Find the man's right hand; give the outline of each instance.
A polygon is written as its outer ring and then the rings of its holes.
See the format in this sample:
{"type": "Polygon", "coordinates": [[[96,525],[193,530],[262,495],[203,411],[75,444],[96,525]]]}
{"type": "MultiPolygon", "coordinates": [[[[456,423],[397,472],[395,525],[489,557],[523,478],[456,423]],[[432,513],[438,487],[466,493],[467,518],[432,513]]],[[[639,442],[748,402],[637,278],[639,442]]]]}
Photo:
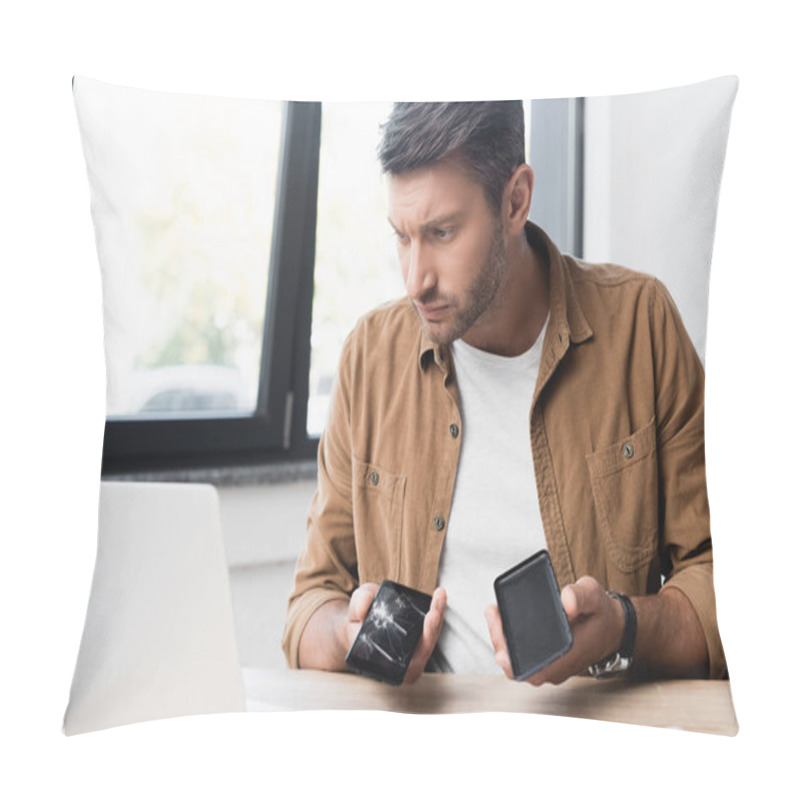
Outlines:
{"type": "MultiPolygon", "coordinates": [[[[365,583],[358,587],[351,596],[349,601],[332,601],[320,607],[312,616],[301,638],[299,658],[301,668],[311,668],[343,671],[347,669],[344,659],[361,627],[379,587],[377,583],[365,583]]],[[[434,591],[430,608],[425,617],[422,635],[409,664],[404,683],[409,685],[419,678],[432,654],[441,631],[446,603],[446,591],[440,587],[434,591]]]]}

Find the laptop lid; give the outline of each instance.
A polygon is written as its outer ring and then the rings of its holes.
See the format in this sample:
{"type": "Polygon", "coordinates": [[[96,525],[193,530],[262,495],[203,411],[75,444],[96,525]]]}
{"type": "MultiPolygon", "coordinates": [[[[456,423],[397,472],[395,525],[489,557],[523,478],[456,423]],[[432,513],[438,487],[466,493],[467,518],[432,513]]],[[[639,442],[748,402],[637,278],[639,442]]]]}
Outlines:
{"type": "Polygon", "coordinates": [[[246,708],[237,648],[229,580],[220,523],[218,493],[212,485],[132,482],[102,482],[100,492],[98,550],[88,609],[64,723],[64,732],[68,735],[135,722],[193,714],[240,711],[246,708]]]}

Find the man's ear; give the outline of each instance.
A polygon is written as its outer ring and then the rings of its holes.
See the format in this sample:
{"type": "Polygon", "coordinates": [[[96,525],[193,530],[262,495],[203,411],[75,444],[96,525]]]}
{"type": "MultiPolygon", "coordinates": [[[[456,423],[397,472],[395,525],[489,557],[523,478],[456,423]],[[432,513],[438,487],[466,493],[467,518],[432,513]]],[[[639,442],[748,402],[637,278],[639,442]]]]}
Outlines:
{"type": "Polygon", "coordinates": [[[516,169],[507,183],[504,200],[504,204],[506,211],[506,220],[512,233],[519,233],[523,228],[528,217],[530,210],[534,180],[534,174],[532,168],[526,164],[521,164],[516,169]]]}

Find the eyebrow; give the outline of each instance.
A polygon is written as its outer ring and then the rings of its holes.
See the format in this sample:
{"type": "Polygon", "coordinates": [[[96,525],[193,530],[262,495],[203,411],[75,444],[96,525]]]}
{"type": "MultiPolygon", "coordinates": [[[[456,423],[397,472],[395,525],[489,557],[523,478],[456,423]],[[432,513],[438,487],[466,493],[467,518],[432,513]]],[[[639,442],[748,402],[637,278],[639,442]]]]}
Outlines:
{"type": "MultiPolygon", "coordinates": [[[[424,232],[443,227],[449,224],[451,224],[460,220],[462,216],[461,212],[456,211],[433,219],[425,223],[421,226],[421,230],[424,232]]],[[[400,233],[392,221],[390,217],[386,217],[389,223],[396,233],[400,233]]]]}
{"type": "Polygon", "coordinates": [[[462,215],[460,212],[455,212],[438,217],[426,223],[421,227],[426,231],[443,227],[458,221],[462,215]]]}

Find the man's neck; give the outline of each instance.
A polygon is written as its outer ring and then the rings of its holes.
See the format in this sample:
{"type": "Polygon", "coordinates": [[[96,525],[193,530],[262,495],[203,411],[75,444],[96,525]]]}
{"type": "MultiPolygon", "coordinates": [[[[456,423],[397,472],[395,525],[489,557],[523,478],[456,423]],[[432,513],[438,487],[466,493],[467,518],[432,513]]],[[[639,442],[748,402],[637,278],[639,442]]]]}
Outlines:
{"type": "Polygon", "coordinates": [[[547,266],[531,247],[523,231],[519,238],[510,241],[507,252],[508,266],[502,283],[491,305],[462,338],[466,343],[481,350],[505,356],[515,356],[527,351],[535,343],[545,323],[549,308],[549,286],[547,266]]]}

